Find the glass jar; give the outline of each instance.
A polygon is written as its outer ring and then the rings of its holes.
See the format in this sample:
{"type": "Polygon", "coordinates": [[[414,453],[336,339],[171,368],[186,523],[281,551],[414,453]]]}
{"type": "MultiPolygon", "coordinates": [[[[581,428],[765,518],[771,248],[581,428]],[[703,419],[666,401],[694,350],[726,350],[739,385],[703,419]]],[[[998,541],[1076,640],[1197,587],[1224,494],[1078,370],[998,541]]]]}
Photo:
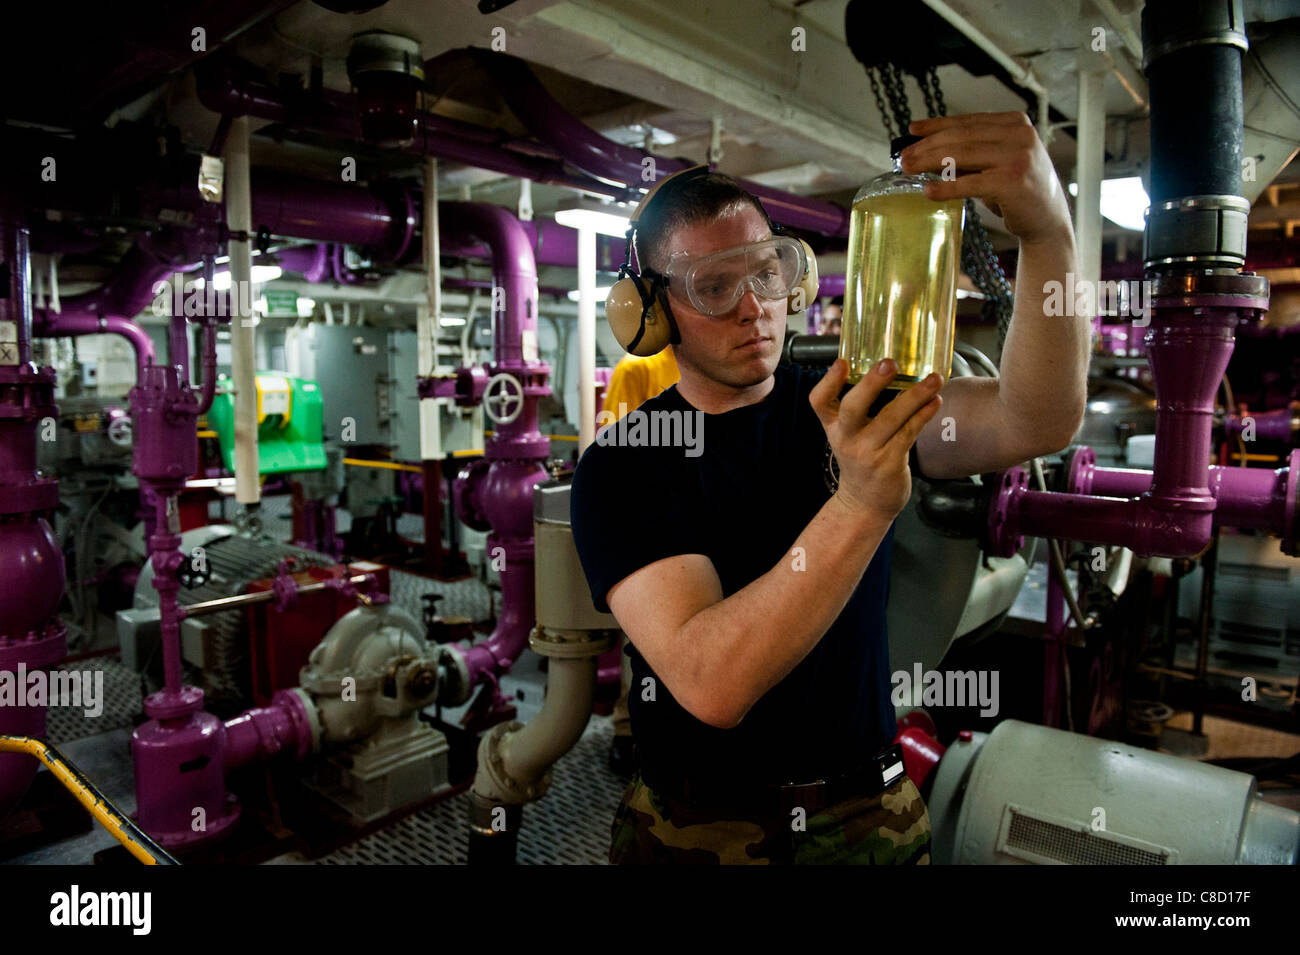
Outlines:
{"type": "Polygon", "coordinates": [[[920,138],[906,135],[891,142],[892,169],[862,186],[852,204],[840,346],[840,354],[849,364],[849,381],[854,384],[878,362],[889,357],[897,363],[898,373],[888,387],[905,390],[935,371],[948,378],[953,350],[957,284],[965,206],[963,198],[934,202],[924,195],[924,184],[941,179],[932,173],[906,174],[901,171],[900,152],[920,138]]]}

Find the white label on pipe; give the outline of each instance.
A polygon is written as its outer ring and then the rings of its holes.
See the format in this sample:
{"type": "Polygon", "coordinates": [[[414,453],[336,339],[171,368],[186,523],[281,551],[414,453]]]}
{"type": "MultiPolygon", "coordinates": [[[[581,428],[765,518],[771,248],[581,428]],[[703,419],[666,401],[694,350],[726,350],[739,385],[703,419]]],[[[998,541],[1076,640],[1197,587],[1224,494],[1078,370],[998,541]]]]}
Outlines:
{"type": "Polygon", "coordinates": [[[17,342],[17,323],[13,321],[0,321],[0,365],[14,366],[18,365],[19,357],[17,342]]]}
{"type": "Polygon", "coordinates": [[[522,356],[524,361],[529,362],[537,362],[539,353],[538,350],[537,330],[527,329],[522,332],[521,337],[522,356]]]}

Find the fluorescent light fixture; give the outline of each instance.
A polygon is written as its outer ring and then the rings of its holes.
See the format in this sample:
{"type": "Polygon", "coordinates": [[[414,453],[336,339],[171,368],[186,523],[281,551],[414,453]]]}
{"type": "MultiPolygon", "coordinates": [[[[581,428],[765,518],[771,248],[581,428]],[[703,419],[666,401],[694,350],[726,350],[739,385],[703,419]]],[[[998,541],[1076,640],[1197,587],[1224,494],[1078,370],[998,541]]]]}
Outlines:
{"type": "MultiPolygon", "coordinates": [[[[594,289],[595,297],[598,301],[607,298],[611,290],[611,287],[598,287],[594,289]]],[[[570,290],[567,294],[569,301],[577,303],[580,299],[580,295],[578,290],[570,290]]]]}
{"type": "Polygon", "coordinates": [[[446,327],[462,326],[466,323],[466,318],[456,317],[447,317],[445,316],[440,319],[440,325],[446,327]]]}
{"type": "MultiPolygon", "coordinates": [[[[1103,180],[1101,184],[1100,209],[1102,216],[1111,222],[1123,228],[1135,231],[1143,231],[1145,226],[1145,213],[1150,204],[1149,198],[1144,188],[1140,177],[1127,177],[1125,178],[1103,180]]],[[[1069,184],[1070,195],[1077,197],[1078,187],[1075,181],[1069,184]]]]}
{"type": "Polygon", "coordinates": [[[624,207],[612,204],[599,203],[588,199],[579,198],[562,202],[554,215],[556,222],[563,226],[575,229],[587,229],[606,235],[622,239],[626,235],[630,210],[624,207]]]}
{"type": "MultiPolygon", "coordinates": [[[[251,270],[251,279],[254,284],[259,284],[275,280],[281,277],[282,269],[276,265],[252,265],[251,270]]],[[[231,286],[231,273],[227,270],[215,272],[213,287],[217,291],[229,290],[231,286]]],[[[193,281],[194,288],[201,289],[205,287],[205,280],[200,276],[193,281]]]]}

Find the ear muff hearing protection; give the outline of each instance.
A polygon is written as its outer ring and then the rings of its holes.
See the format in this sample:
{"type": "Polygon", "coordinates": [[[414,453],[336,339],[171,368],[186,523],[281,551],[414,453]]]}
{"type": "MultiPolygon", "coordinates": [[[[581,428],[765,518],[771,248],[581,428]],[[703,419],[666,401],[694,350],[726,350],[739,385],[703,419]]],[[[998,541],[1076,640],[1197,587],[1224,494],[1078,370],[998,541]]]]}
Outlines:
{"type": "MultiPolygon", "coordinates": [[[[710,172],[708,165],[701,164],[678,172],[660,181],[643,197],[630,218],[626,241],[624,261],[619,270],[619,279],[611,289],[606,302],[606,318],[617,341],[631,354],[646,357],[659,353],[670,344],[681,343],[680,333],[668,301],[666,276],[645,267],[639,273],[631,267],[631,250],[638,221],[652,200],[672,182],[676,189],[683,183],[710,172]]],[[[806,265],[803,277],[787,299],[790,313],[802,312],[817,296],[818,274],[814,253],[806,241],[799,239],[805,254],[806,265]]],[[[774,234],[780,230],[767,219],[774,234]]]]}

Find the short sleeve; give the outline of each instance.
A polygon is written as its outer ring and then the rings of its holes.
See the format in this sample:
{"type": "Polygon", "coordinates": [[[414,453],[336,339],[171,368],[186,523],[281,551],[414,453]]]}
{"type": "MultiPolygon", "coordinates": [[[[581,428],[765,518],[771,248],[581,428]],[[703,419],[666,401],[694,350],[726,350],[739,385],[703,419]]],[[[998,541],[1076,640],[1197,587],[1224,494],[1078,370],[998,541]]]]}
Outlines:
{"type": "Polygon", "coordinates": [[[570,513],[574,541],[597,611],[610,612],[606,599],[609,589],[634,572],[661,559],[682,554],[703,552],[693,503],[697,496],[686,483],[690,472],[671,456],[681,450],[593,444],[584,452],[571,482],[570,513]]]}

